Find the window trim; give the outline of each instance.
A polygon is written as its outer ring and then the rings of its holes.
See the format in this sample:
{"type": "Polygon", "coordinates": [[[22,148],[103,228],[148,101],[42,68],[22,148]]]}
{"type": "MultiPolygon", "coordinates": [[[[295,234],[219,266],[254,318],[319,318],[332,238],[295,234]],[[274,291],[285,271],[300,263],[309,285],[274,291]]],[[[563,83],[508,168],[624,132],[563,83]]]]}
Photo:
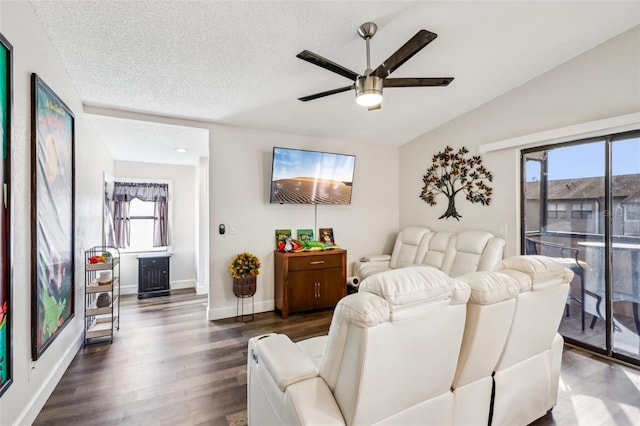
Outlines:
{"type": "Polygon", "coordinates": [[[516,148],[522,150],[529,148],[539,148],[549,145],[559,145],[564,143],[595,138],[601,138],[609,135],[625,133],[631,131],[640,130],[640,112],[587,122],[516,137],[485,144],[479,145],[479,153],[488,153],[490,152],[516,148]]]}

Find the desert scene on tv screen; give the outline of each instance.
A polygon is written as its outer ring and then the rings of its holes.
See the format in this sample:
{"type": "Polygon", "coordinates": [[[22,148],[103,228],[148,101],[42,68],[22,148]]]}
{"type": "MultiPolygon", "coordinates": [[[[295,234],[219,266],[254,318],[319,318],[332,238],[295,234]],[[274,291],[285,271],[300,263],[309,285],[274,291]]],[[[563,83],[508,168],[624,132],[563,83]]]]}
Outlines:
{"type": "Polygon", "coordinates": [[[300,203],[305,204],[310,204],[314,203],[323,204],[349,204],[351,199],[352,182],[346,182],[308,177],[296,177],[292,178],[281,179],[272,182],[272,192],[271,201],[275,203],[292,204],[300,203]]]}
{"type": "Polygon", "coordinates": [[[276,147],[274,150],[271,189],[271,202],[285,204],[350,204],[355,160],[355,156],[320,152],[280,148],[276,147]]]}

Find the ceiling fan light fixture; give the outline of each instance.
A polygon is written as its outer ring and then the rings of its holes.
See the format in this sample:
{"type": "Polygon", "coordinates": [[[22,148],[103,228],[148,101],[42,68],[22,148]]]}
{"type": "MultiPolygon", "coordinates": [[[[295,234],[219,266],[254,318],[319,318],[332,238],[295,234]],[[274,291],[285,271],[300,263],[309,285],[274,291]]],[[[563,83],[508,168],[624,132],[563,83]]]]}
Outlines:
{"type": "Polygon", "coordinates": [[[383,79],[379,77],[368,75],[370,76],[359,76],[356,82],[356,101],[360,106],[370,107],[381,104],[383,98],[382,94],[383,84],[383,79]]]}

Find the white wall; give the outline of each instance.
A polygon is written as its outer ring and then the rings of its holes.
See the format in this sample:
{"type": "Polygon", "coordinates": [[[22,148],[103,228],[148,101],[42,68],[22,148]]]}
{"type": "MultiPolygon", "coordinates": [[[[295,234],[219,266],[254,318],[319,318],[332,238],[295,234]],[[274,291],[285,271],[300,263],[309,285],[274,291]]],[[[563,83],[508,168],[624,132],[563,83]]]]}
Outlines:
{"type": "Polygon", "coordinates": [[[262,273],[258,278],[258,288],[255,298],[256,312],[272,310],[274,303],[273,281],[274,277],[273,263],[275,244],[275,228],[289,228],[295,233],[298,228],[314,228],[315,215],[314,206],[269,204],[269,189],[273,146],[278,146],[352,154],[356,156],[355,172],[351,205],[339,206],[318,206],[318,227],[333,227],[336,243],[347,250],[349,264],[363,255],[389,250],[398,226],[398,148],[365,145],[352,142],[315,138],[220,126],[211,128],[210,162],[210,264],[209,319],[215,319],[236,315],[236,299],[232,292],[232,281],[228,267],[234,255],[242,251],[249,251],[262,259],[262,273]],[[233,226],[235,233],[218,234],[218,227],[221,223],[226,225],[228,230],[233,226]]]}
{"type": "Polygon", "coordinates": [[[31,423],[82,344],[83,328],[83,300],[84,290],[83,251],[89,247],[101,244],[102,192],[103,171],[111,172],[112,162],[107,151],[87,120],[83,117],[81,101],[71,83],[63,66],[36,18],[30,2],[4,2],[0,3],[0,31],[14,47],[13,89],[14,111],[11,152],[11,204],[12,214],[11,232],[13,244],[12,263],[12,305],[9,312],[12,317],[12,337],[13,383],[0,399],[0,425],[6,425],[31,423]],[[31,286],[30,199],[30,131],[31,101],[30,80],[32,72],[36,72],[74,112],[76,129],[76,152],[75,259],[75,316],[36,362],[31,362],[30,317],[31,286]]]}
{"type": "Polygon", "coordinates": [[[519,250],[519,149],[508,149],[482,154],[483,162],[494,175],[493,187],[494,195],[490,206],[486,207],[468,203],[460,193],[455,203],[462,217],[459,223],[453,219],[437,219],[446,209],[446,199],[441,194],[437,206],[431,207],[418,198],[422,185],[422,177],[431,163],[431,156],[448,145],[456,149],[465,146],[476,156],[480,145],[528,134],[640,111],[640,26],[628,31],[490,102],[402,146],[400,150],[400,226],[423,225],[438,230],[483,229],[498,234],[502,223],[507,226],[505,256],[516,255],[519,250]]]}
{"type": "MultiPolygon", "coordinates": [[[[171,190],[169,218],[171,223],[170,240],[172,256],[170,260],[170,285],[172,289],[181,288],[193,288],[197,287],[196,256],[197,205],[196,194],[196,168],[192,166],[185,166],[119,161],[114,161],[114,175],[116,179],[147,179],[171,181],[171,190]]],[[[121,280],[123,294],[137,293],[138,284],[138,266],[137,253],[122,253],[121,280]]]]}
{"type": "MultiPolygon", "coordinates": [[[[209,151],[208,168],[202,163],[196,169],[195,193],[199,198],[192,209],[198,213],[194,218],[194,224],[208,214],[208,230],[201,229],[193,245],[201,248],[205,241],[200,233],[208,232],[208,281],[209,303],[208,318],[215,319],[236,316],[236,299],[232,292],[232,282],[228,266],[235,254],[242,251],[251,251],[262,259],[263,266],[255,299],[256,312],[272,310],[274,306],[273,277],[273,251],[275,247],[275,228],[289,228],[294,232],[299,228],[314,228],[315,212],[313,205],[273,205],[269,203],[269,189],[273,146],[279,146],[351,154],[356,156],[352,203],[345,206],[318,206],[318,227],[332,227],[338,245],[348,250],[349,271],[353,261],[367,254],[390,251],[398,228],[399,177],[398,148],[366,145],[357,142],[319,138],[227,126],[200,121],[168,118],[139,113],[110,110],[109,114],[116,117],[208,129],[209,133],[209,151]],[[199,204],[204,197],[200,190],[208,190],[208,211],[199,204]],[[218,233],[218,224],[225,224],[227,231],[224,236],[218,233]],[[209,182],[201,182],[208,174],[209,182]],[[232,225],[236,233],[230,232],[232,225]]],[[[206,279],[206,268],[200,268],[196,261],[197,273],[206,279]]],[[[162,166],[156,175],[144,177],[165,177],[162,166]]],[[[116,177],[123,177],[120,167],[116,165],[116,177]]],[[[199,282],[198,293],[205,293],[199,282]]],[[[206,256],[205,250],[201,250],[200,256],[206,256]]]]}
{"type": "Polygon", "coordinates": [[[208,294],[209,288],[209,234],[210,230],[209,215],[209,157],[200,157],[196,170],[197,182],[197,221],[198,231],[196,234],[196,247],[195,249],[198,254],[197,259],[197,285],[196,290],[198,294],[208,294]]]}

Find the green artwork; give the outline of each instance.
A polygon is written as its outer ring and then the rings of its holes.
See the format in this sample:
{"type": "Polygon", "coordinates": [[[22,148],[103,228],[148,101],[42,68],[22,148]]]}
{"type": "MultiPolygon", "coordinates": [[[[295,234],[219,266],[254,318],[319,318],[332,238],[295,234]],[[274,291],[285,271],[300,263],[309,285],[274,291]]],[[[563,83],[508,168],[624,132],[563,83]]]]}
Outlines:
{"type": "Polygon", "coordinates": [[[0,176],[2,176],[2,195],[0,199],[0,337],[0,396],[11,384],[11,312],[10,299],[9,250],[10,245],[9,234],[9,179],[10,175],[9,166],[11,111],[11,46],[5,38],[0,34],[0,138],[2,145],[2,160],[0,164],[0,176]]]}
{"type": "Polygon", "coordinates": [[[35,279],[33,286],[33,296],[36,301],[32,329],[32,358],[37,359],[74,315],[73,302],[74,287],[73,282],[74,261],[73,256],[73,164],[74,118],[70,110],[35,73],[32,78],[33,99],[35,115],[32,119],[32,142],[36,160],[32,183],[35,206],[35,230],[34,239],[36,258],[34,259],[35,279]]]}

